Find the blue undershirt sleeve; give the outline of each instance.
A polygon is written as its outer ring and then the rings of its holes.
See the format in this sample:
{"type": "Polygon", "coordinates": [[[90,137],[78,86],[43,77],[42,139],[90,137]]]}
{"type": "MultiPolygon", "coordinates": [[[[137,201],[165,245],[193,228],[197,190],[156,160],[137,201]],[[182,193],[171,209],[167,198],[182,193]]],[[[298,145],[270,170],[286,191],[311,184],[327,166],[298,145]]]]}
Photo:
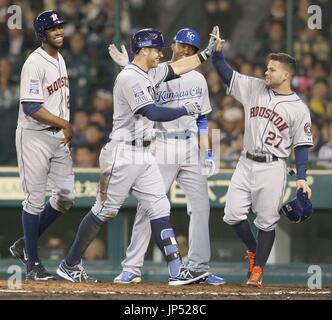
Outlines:
{"type": "Polygon", "coordinates": [[[136,114],[140,114],[143,116],[147,117],[149,120],[154,121],[165,122],[174,120],[181,117],[182,116],[187,115],[187,110],[183,107],[175,108],[165,107],[161,107],[157,106],[154,104],[150,104],[146,106],[145,106],[137,111],[136,114]]]}
{"type": "Polygon", "coordinates": [[[224,56],[222,52],[218,52],[213,54],[212,59],[213,64],[219,75],[225,84],[228,86],[230,85],[234,70],[226,63],[224,56]]]}
{"type": "Polygon", "coordinates": [[[38,102],[22,102],[22,105],[24,113],[28,116],[32,116],[30,115],[37,111],[42,107],[42,104],[38,102]]]}
{"type": "Polygon", "coordinates": [[[206,115],[202,115],[197,118],[196,122],[198,129],[198,135],[200,136],[204,135],[208,135],[208,120],[206,115]]]}
{"type": "Polygon", "coordinates": [[[309,150],[310,146],[300,146],[295,148],[295,156],[297,175],[297,179],[306,179],[306,171],[308,167],[308,162],[309,150]]]}

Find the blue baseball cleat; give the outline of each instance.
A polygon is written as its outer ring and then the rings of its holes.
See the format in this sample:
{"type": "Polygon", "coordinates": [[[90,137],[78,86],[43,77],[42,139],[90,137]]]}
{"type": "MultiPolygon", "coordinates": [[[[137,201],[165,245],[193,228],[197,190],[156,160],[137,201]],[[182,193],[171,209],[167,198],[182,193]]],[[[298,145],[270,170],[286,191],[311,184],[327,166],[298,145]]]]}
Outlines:
{"type": "Polygon", "coordinates": [[[116,277],[115,277],[113,282],[115,283],[126,284],[136,284],[141,282],[141,278],[140,276],[133,273],[127,271],[123,271],[116,277]]]}
{"type": "Polygon", "coordinates": [[[226,281],[221,277],[217,276],[213,274],[209,274],[209,275],[205,280],[198,282],[202,284],[215,285],[222,285],[226,283],[226,281]]]}

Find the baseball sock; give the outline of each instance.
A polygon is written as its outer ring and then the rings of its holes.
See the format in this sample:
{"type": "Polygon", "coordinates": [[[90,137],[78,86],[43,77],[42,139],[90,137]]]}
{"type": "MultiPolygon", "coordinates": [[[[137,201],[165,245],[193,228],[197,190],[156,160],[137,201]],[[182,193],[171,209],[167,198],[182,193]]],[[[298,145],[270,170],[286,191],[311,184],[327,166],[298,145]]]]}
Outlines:
{"type": "Polygon", "coordinates": [[[255,265],[259,266],[263,268],[264,268],[265,265],[271,252],[275,237],[275,230],[270,231],[266,231],[260,230],[258,232],[257,244],[257,248],[255,265]]]}
{"type": "Polygon", "coordinates": [[[28,260],[28,271],[32,265],[34,265],[35,262],[39,262],[38,253],[38,232],[39,216],[34,214],[31,214],[23,210],[22,213],[22,222],[24,234],[25,249],[27,254],[28,260]]]}
{"type": "Polygon", "coordinates": [[[51,205],[49,201],[48,201],[45,206],[44,210],[42,212],[39,217],[39,237],[57,218],[61,216],[62,213],[54,209],[51,205]]]}
{"type": "Polygon", "coordinates": [[[175,277],[179,274],[182,264],[181,258],[180,258],[178,246],[176,241],[173,229],[170,222],[170,216],[167,216],[160,218],[149,221],[151,222],[152,235],[157,245],[162,252],[166,260],[170,277],[175,277]]]}
{"type": "Polygon", "coordinates": [[[85,251],[92,241],[96,237],[104,223],[90,211],[83,219],[80,224],[74,241],[67,256],[66,255],[65,261],[68,266],[73,266],[79,264],[85,251]]]}
{"type": "Polygon", "coordinates": [[[245,244],[247,246],[248,250],[252,252],[256,252],[256,247],[257,245],[256,240],[251,230],[248,220],[244,220],[239,223],[235,225],[232,226],[235,231],[237,234],[245,244]]]}

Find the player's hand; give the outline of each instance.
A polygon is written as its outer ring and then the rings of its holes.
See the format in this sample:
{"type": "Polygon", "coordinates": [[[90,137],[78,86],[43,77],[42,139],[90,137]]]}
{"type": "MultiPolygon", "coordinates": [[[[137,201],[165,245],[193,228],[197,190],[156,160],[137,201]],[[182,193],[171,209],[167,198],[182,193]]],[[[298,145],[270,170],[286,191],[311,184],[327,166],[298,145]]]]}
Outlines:
{"type": "Polygon", "coordinates": [[[219,28],[220,27],[216,26],[216,30],[215,34],[214,34],[210,36],[215,37],[216,44],[216,48],[215,52],[221,52],[224,46],[226,41],[223,38],[222,40],[220,33],[219,28]]]}
{"type": "Polygon", "coordinates": [[[214,174],[216,167],[215,163],[213,159],[213,155],[214,157],[212,150],[207,150],[206,152],[205,161],[204,159],[205,174],[209,177],[210,177],[214,174]]]}
{"type": "Polygon", "coordinates": [[[197,115],[201,113],[201,106],[196,102],[188,102],[183,105],[183,106],[186,110],[188,115],[192,115],[193,116],[197,115]]]}
{"type": "Polygon", "coordinates": [[[297,190],[302,189],[303,189],[303,192],[307,194],[308,198],[311,199],[312,193],[311,189],[307,183],[307,181],[302,179],[300,179],[296,181],[297,189],[297,190]]]}
{"type": "Polygon", "coordinates": [[[73,132],[71,128],[69,121],[63,129],[64,139],[63,137],[62,142],[65,146],[66,145],[69,143],[73,136],[73,132]]]}
{"type": "Polygon", "coordinates": [[[109,52],[110,55],[114,62],[118,64],[119,66],[123,68],[124,67],[129,63],[129,59],[127,51],[124,45],[121,45],[121,51],[120,51],[116,48],[115,44],[110,44],[108,48],[109,52]]]}

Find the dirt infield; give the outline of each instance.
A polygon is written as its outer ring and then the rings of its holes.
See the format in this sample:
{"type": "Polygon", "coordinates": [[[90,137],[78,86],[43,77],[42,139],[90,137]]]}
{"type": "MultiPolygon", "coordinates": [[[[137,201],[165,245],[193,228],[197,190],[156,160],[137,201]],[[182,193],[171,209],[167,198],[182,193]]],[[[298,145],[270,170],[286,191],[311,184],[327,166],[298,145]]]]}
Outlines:
{"type": "Polygon", "coordinates": [[[322,289],[310,290],[305,287],[265,286],[259,289],[253,288],[238,284],[226,284],[222,286],[215,286],[200,284],[190,285],[178,287],[173,287],[163,283],[153,282],[149,282],[133,285],[123,285],[110,282],[91,284],[84,284],[79,283],[75,284],[59,280],[55,281],[41,282],[23,282],[21,289],[9,289],[6,280],[0,280],[0,299],[19,300],[35,299],[48,300],[48,299],[55,300],[59,299],[72,300],[83,300],[87,299],[108,300],[159,300],[163,299],[168,300],[233,300],[237,299],[246,300],[296,300],[301,299],[318,300],[332,300],[332,287],[327,287],[322,289]]]}

